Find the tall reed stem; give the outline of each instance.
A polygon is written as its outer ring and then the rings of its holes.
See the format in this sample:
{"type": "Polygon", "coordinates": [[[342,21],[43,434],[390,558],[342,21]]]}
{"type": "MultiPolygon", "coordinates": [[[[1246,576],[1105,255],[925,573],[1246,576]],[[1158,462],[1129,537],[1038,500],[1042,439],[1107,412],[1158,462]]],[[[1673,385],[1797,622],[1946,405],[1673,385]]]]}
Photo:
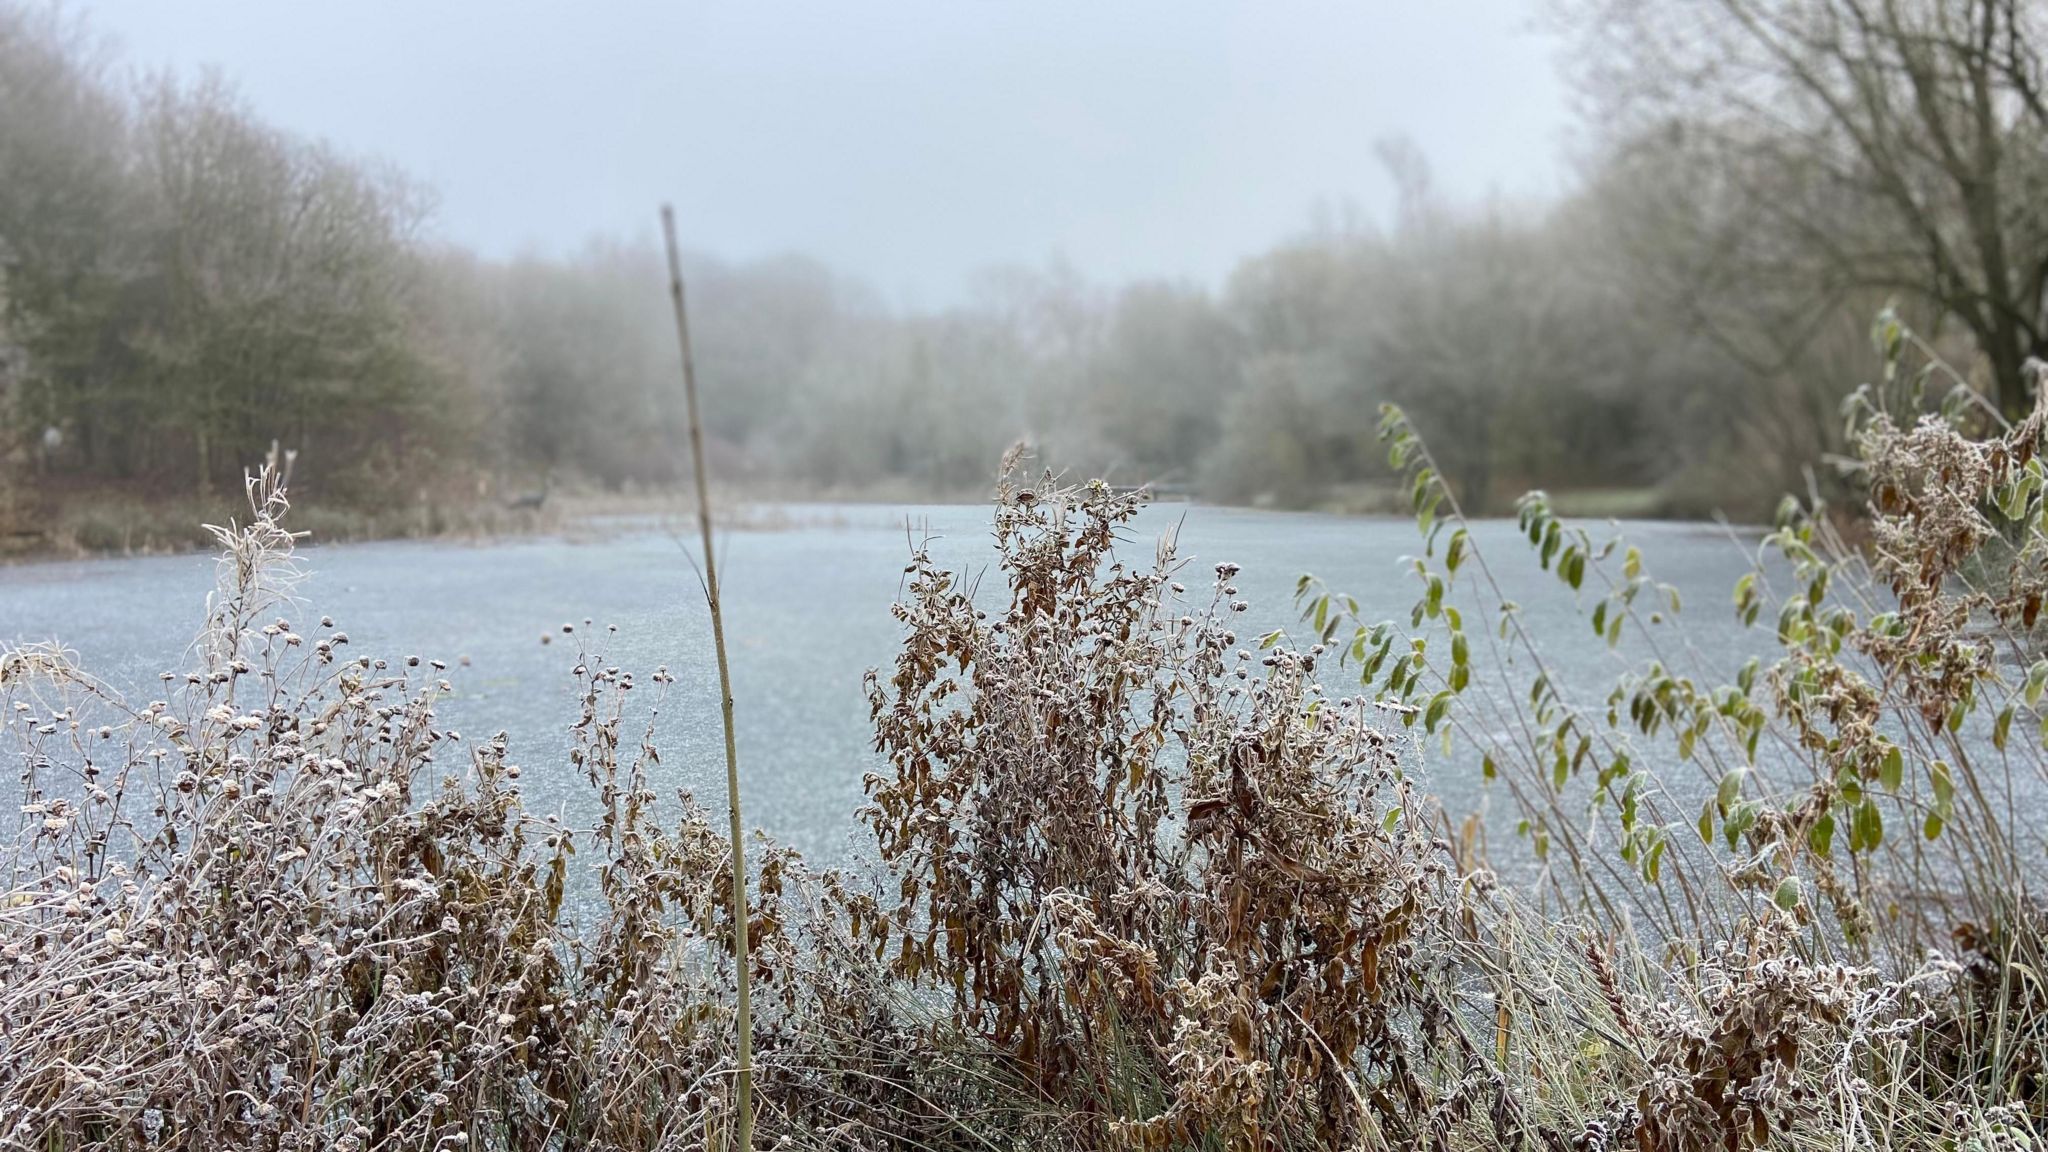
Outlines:
{"type": "Polygon", "coordinates": [[[734,954],[737,972],[737,1145],[746,1152],[753,1148],[751,1009],[748,933],[750,917],[734,722],[734,703],[723,626],[719,584],[717,576],[703,433],[673,212],[669,205],[662,205],[661,213],[670,279],[670,290],[681,353],[683,379],[704,559],[704,582],[710,615],[719,676],[729,805],[734,954]]]}

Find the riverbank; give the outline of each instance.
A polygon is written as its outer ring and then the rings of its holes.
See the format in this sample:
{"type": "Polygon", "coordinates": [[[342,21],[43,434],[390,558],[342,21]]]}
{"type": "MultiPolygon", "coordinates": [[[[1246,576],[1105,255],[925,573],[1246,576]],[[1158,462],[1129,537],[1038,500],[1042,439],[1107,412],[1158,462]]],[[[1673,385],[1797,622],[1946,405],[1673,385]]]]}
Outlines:
{"type": "MultiPolygon", "coordinates": [[[[678,491],[573,491],[551,492],[538,502],[519,507],[503,501],[422,498],[404,505],[373,510],[308,497],[293,507],[293,524],[311,544],[417,539],[486,540],[545,535],[584,537],[671,521],[694,521],[695,502],[678,491]]],[[[221,524],[246,513],[246,506],[229,497],[159,496],[132,490],[96,490],[66,494],[46,493],[11,510],[0,501],[0,564],[126,556],[172,555],[212,550],[218,543],[204,525],[221,524]]],[[[933,503],[982,504],[984,496],[959,493],[948,499],[891,490],[821,494],[755,490],[721,494],[718,521],[723,530],[774,531],[795,525],[786,504],[933,503]]]]}
{"type": "MultiPolygon", "coordinates": [[[[578,536],[616,531],[620,525],[693,519],[695,505],[680,490],[616,491],[572,488],[548,493],[537,503],[487,498],[457,499],[424,494],[402,505],[371,509],[309,495],[294,503],[293,522],[312,544],[408,539],[481,540],[555,534],[578,536]]],[[[0,493],[0,564],[110,556],[172,555],[212,549],[217,543],[205,525],[225,523],[245,509],[237,494],[165,496],[138,488],[101,488],[0,493]]],[[[791,526],[787,505],[986,504],[989,493],[962,489],[937,493],[907,482],[818,491],[789,485],[755,484],[721,493],[719,521],[728,530],[774,530],[791,526]]],[[[1587,519],[1705,519],[1655,488],[1566,491],[1553,494],[1553,506],[1568,517],[1587,519]]],[[[1217,505],[1359,517],[1408,516],[1407,495],[1385,484],[1357,484],[1334,490],[1298,509],[1268,502],[1217,505]]]]}
{"type": "MultiPolygon", "coordinates": [[[[226,523],[238,510],[228,497],[159,497],[127,492],[91,492],[40,500],[33,511],[0,520],[0,562],[111,556],[173,554],[209,549],[218,545],[204,525],[226,523]]],[[[565,508],[513,509],[494,504],[429,502],[374,511],[310,500],[295,510],[295,527],[318,542],[435,537],[486,537],[560,529],[565,508]]]]}

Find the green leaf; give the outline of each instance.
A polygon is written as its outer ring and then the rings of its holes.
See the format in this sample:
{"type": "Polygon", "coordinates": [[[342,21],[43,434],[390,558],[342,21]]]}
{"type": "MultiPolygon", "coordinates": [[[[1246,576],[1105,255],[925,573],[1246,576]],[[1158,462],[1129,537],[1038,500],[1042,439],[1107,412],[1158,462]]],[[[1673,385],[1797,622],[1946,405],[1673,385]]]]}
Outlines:
{"type": "Polygon", "coordinates": [[[1874,800],[1866,798],[1858,807],[1852,823],[1851,851],[1871,851],[1882,845],[1884,831],[1882,815],[1874,800]]]}
{"type": "Polygon", "coordinates": [[[1497,778],[1497,765],[1489,753],[1482,756],[1482,774],[1484,779],[1490,781],[1497,778]]]}
{"type": "Polygon", "coordinates": [[[2008,740],[2009,732],[2014,715],[2014,708],[2009,705],[2000,711],[1995,719],[1992,740],[1995,750],[2004,751],[2008,740]]]}
{"type": "Polygon", "coordinates": [[[1724,823],[1723,836],[1731,852],[1739,846],[1742,835],[1755,824],[1758,806],[1755,802],[1745,801],[1736,805],[1729,813],[1724,823]]]}
{"type": "Polygon", "coordinates": [[[2008,486],[1999,499],[2001,513],[2009,520],[2020,520],[2024,514],[2031,494],[2028,486],[2024,483],[2017,483],[2008,486]]]}
{"type": "Polygon", "coordinates": [[[1450,691],[1446,690],[1437,693],[1428,703],[1424,720],[1425,730],[1433,734],[1438,724],[1445,718],[1453,695],[1450,691]]]}
{"type": "Polygon", "coordinates": [[[1435,475],[1434,471],[1426,466],[1416,472],[1413,479],[1411,491],[1412,508],[1419,513],[1423,507],[1435,475]]]}
{"type": "Polygon", "coordinates": [[[1816,855],[1823,857],[1830,857],[1835,824],[1832,814],[1824,812],[1809,830],[1807,838],[1809,846],[1816,855]]]}
{"type": "Polygon", "coordinates": [[[1887,307],[1879,315],[1873,325],[1872,340],[1876,351],[1888,361],[1895,361],[1903,343],[1903,329],[1891,308],[1887,307]]]}
{"type": "Polygon", "coordinates": [[[1879,781],[1887,792],[1897,792],[1903,781],[1903,758],[1900,748],[1894,744],[1887,744],[1885,752],[1880,762],[1879,781]]]}
{"type": "Polygon", "coordinates": [[[1747,770],[1740,768],[1736,768],[1726,772],[1719,782],[1715,799],[1715,805],[1724,817],[1740,798],[1742,778],[1747,770]]]}
{"type": "Polygon", "coordinates": [[[1800,885],[1797,878],[1789,876],[1782,879],[1773,895],[1773,902],[1781,909],[1789,911],[1797,907],[1801,900],[1800,885]]]}
{"type": "Polygon", "coordinates": [[[1735,584],[1734,603],[1737,616],[1746,627],[1754,624],[1761,610],[1762,598],[1757,592],[1755,585],[1755,573],[1744,573],[1735,584]]]}

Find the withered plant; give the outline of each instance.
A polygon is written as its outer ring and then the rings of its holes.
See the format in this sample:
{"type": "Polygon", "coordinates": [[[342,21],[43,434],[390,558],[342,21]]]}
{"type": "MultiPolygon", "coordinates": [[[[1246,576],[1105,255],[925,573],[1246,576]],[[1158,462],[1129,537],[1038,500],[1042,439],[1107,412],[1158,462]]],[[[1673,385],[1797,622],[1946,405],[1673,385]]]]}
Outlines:
{"type": "Polygon", "coordinates": [[[907,636],[891,675],[869,677],[877,741],[892,770],[869,777],[873,801],[865,812],[897,888],[853,922],[898,975],[949,995],[958,1021],[1014,1059],[1088,1140],[1170,1148],[1216,1140],[1247,1149],[1281,1143],[1339,1147],[1368,1133],[1403,1144],[1422,1140],[1449,1099],[1436,1081],[1440,1063],[1460,1060],[1444,971],[1459,917],[1451,857],[1412,814],[1418,801],[1367,700],[1326,698],[1313,673],[1322,651],[1276,648],[1256,657],[1238,642],[1236,565],[1221,564],[1199,605],[1185,604],[1170,547],[1134,566],[1115,554],[1141,500],[1099,483],[1063,489],[1048,476],[1035,488],[1003,480],[994,525],[1006,602],[985,611],[969,588],[919,550],[898,612],[907,636]]]}
{"type": "MultiPolygon", "coordinates": [[[[582,829],[527,811],[506,737],[467,738],[438,722],[435,702],[450,689],[440,662],[350,656],[349,637],[326,619],[302,627],[287,596],[297,571],[280,469],[250,479],[250,521],[218,529],[222,572],[191,672],[165,675],[165,698],[133,706],[47,646],[0,654],[0,700],[10,761],[20,773],[19,824],[0,865],[0,1149],[672,1149],[731,1146],[734,1123],[734,901],[727,840],[686,795],[659,804],[648,775],[658,757],[647,735],[670,678],[661,669],[640,680],[583,646],[574,655],[579,705],[568,762],[547,769],[583,775],[597,804],[594,825],[582,829]]],[[[809,877],[793,854],[770,846],[754,875],[746,928],[755,979],[774,1009],[759,1025],[763,1115],[786,1131],[827,1132],[848,1124],[866,1147],[876,1132],[951,1132],[986,1078],[952,1075],[939,1094],[941,1059],[902,1053],[891,998],[822,916],[836,885],[809,877]]]]}

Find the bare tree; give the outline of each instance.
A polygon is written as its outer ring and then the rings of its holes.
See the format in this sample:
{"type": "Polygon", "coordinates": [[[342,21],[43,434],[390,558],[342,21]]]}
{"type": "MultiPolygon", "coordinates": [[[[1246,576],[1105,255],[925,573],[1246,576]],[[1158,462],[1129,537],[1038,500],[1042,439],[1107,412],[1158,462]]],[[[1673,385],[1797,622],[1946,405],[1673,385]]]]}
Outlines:
{"type": "Polygon", "coordinates": [[[2023,364],[2048,345],[2048,101],[2044,101],[2044,8],[2037,0],[1565,0],[1565,16],[1582,40],[1577,66],[1616,165],[1634,172],[1648,194],[1632,197],[1643,235],[1656,237],[1685,299],[1701,318],[1752,354],[1790,359],[1801,340],[1851,295],[1880,292],[1923,301],[1967,328],[1983,361],[1985,387],[2009,413],[2025,405],[2023,364]]]}

